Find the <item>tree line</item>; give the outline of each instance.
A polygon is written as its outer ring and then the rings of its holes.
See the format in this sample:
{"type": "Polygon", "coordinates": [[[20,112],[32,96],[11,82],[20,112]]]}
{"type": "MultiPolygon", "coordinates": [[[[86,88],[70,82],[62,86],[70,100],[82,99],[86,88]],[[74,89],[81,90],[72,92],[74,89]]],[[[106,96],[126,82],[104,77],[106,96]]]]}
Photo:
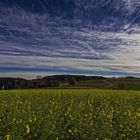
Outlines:
{"type": "Polygon", "coordinates": [[[121,89],[140,89],[140,78],[127,77],[111,78],[107,78],[99,76],[92,76],[74,75],[53,75],[55,76],[40,77],[36,79],[29,80],[21,78],[0,78],[0,89],[28,89],[47,88],[70,88],[74,87],[75,88],[79,87],[82,88],[87,86],[89,88],[98,88],[121,89]],[[82,83],[81,85],[78,83],[82,83]]]}

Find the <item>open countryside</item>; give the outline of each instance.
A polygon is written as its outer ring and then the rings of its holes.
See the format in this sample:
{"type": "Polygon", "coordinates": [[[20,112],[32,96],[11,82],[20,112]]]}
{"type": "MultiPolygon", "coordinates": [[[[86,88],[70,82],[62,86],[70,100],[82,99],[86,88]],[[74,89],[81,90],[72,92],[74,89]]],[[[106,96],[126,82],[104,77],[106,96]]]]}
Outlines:
{"type": "Polygon", "coordinates": [[[6,90],[0,91],[0,139],[3,140],[68,140],[121,140],[125,139],[130,140],[140,140],[140,91],[112,90],[104,90],[82,89],[45,89],[43,90],[6,90]]]}

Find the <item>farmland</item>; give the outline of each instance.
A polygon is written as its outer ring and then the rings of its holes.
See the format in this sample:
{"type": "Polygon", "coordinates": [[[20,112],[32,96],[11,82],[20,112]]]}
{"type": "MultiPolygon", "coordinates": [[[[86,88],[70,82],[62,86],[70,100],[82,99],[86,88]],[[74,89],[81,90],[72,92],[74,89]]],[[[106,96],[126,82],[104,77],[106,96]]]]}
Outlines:
{"type": "Polygon", "coordinates": [[[37,89],[42,88],[40,89],[53,88],[61,89],[72,88],[76,89],[81,88],[90,88],[99,89],[122,90],[140,90],[140,78],[132,77],[108,77],[94,76],[76,75],[51,75],[53,76],[48,76],[35,79],[30,79],[30,80],[18,78],[0,78],[0,89],[37,89]]]}
{"type": "Polygon", "coordinates": [[[116,90],[104,90],[82,89],[59,89],[41,90],[6,90],[0,91],[0,140],[87,140],[140,140],[140,91],[130,91],[122,90],[124,91],[116,90]]]}

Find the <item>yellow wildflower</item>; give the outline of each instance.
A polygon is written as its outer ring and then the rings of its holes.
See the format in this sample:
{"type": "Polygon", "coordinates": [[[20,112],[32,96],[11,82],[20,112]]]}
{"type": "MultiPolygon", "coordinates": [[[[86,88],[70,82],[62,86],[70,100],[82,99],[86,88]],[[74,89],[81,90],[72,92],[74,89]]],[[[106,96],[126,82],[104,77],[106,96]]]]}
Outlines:
{"type": "Polygon", "coordinates": [[[131,111],[129,109],[128,114],[128,116],[131,116],[131,111]]]}
{"type": "Polygon", "coordinates": [[[29,134],[30,132],[30,128],[29,124],[27,124],[25,125],[26,129],[26,133],[29,134]]]}
{"type": "Polygon", "coordinates": [[[138,112],[136,113],[139,118],[140,116],[140,112],[138,112]]]}
{"type": "Polygon", "coordinates": [[[5,136],[6,140],[10,140],[10,134],[8,134],[5,136]]]}

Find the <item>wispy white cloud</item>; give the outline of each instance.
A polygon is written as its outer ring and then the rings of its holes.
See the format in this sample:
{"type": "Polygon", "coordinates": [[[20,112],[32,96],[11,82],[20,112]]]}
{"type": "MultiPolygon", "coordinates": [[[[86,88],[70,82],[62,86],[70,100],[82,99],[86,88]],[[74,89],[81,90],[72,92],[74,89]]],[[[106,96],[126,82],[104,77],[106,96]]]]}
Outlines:
{"type": "Polygon", "coordinates": [[[36,73],[34,72],[43,73],[46,69],[50,71],[47,73],[65,73],[63,72],[69,73],[73,72],[78,73],[90,73],[96,71],[100,74],[104,75],[105,72],[109,72],[111,74],[119,72],[120,75],[125,75],[125,73],[134,74],[140,75],[140,29],[136,26],[125,32],[123,30],[118,32],[105,32],[97,30],[92,30],[89,28],[80,27],[80,28],[63,24],[66,22],[58,19],[54,21],[47,16],[41,16],[33,14],[29,14],[27,15],[23,10],[20,14],[16,13],[13,17],[11,12],[6,18],[3,14],[0,14],[1,19],[0,20],[0,73],[5,73],[17,72],[22,71],[27,73],[29,72],[36,73]]]}

